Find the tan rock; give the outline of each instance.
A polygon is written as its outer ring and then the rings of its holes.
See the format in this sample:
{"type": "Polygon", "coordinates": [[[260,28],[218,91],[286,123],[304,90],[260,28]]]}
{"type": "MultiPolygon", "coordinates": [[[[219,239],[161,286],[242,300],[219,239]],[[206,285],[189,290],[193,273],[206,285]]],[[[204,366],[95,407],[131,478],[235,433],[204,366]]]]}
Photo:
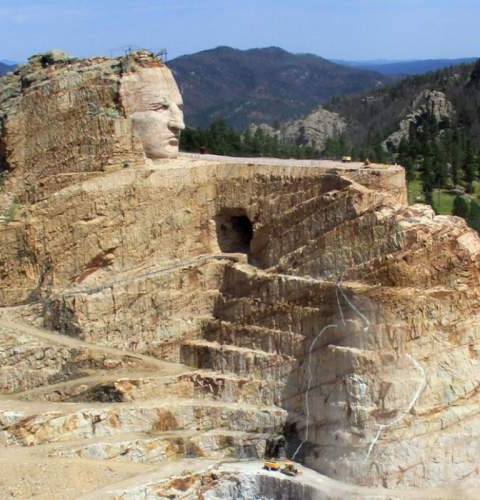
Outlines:
{"type": "MultiPolygon", "coordinates": [[[[261,458],[267,441],[286,430],[289,452],[311,468],[302,480],[283,489],[294,499],[299,485],[313,497],[324,493],[325,479],[316,472],[357,485],[394,488],[478,484],[479,429],[480,238],[457,217],[436,216],[428,206],[407,206],[404,171],[396,166],[197,157],[160,158],[157,150],[150,149],[149,134],[136,136],[134,113],[146,113],[165,88],[175,91],[170,79],[157,88],[152,84],[165,76],[160,62],[142,53],[122,59],[73,60],[55,53],[48,61],[38,57],[2,82],[2,162],[10,167],[4,193],[17,199],[23,215],[0,226],[0,359],[0,390],[3,394],[0,415],[0,443],[19,464],[23,445],[41,461],[84,460],[98,463],[131,461],[145,466],[174,458],[181,460],[261,458]]],[[[239,498],[239,486],[227,474],[222,485],[203,476],[203,468],[184,474],[170,468],[161,481],[135,478],[122,491],[127,495],[211,494],[210,498],[239,498]]],[[[277,481],[253,479],[245,470],[242,481],[252,495],[279,493],[277,481]]],[[[362,498],[362,491],[344,486],[330,490],[362,498]]],[[[428,498],[428,492],[417,490],[415,498],[428,498]]]]}
{"type": "Polygon", "coordinates": [[[170,71],[165,65],[150,67],[140,67],[134,72],[128,73],[122,76],[120,92],[127,116],[131,117],[135,133],[140,137],[146,156],[153,160],[168,157],[177,157],[180,132],[184,127],[183,118],[183,101],[177,86],[170,71]]]}

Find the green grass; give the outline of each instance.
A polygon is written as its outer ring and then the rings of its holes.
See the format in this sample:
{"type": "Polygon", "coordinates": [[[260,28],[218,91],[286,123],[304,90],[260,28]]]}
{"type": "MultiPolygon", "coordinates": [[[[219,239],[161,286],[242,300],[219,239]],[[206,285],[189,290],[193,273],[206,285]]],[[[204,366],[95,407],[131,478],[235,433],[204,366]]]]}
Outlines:
{"type": "Polygon", "coordinates": [[[474,183],[473,181],[474,193],[478,196],[480,196],[480,181],[475,181],[474,183]]]}
{"type": "Polygon", "coordinates": [[[424,203],[425,200],[422,189],[422,184],[420,180],[413,180],[408,183],[408,200],[409,204],[420,203],[424,203]]]}
{"type": "MultiPolygon", "coordinates": [[[[437,214],[444,215],[451,215],[453,210],[453,206],[455,195],[452,194],[445,190],[439,189],[435,189],[433,193],[433,200],[437,214]]],[[[422,189],[422,184],[420,180],[416,179],[408,183],[408,198],[409,204],[420,203],[425,203],[425,198],[422,189]]],[[[480,183],[475,183],[476,192],[480,194],[480,183]]]]}
{"type": "MultiPolygon", "coordinates": [[[[453,211],[454,202],[456,195],[442,189],[435,189],[433,192],[433,202],[435,210],[438,215],[452,215],[453,211]]],[[[422,189],[422,184],[420,180],[414,179],[408,183],[408,198],[409,204],[420,203],[425,203],[425,198],[422,189]]],[[[480,220],[477,219],[477,214],[475,219],[471,220],[470,215],[467,219],[468,224],[480,234],[480,220]]],[[[480,181],[473,182],[473,194],[476,195],[478,201],[480,201],[480,181]]]]}
{"type": "Polygon", "coordinates": [[[434,204],[437,214],[442,215],[451,215],[453,211],[453,207],[455,195],[446,192],[442,190],[436,189],[433,193],[433,198],[434,204]]]}

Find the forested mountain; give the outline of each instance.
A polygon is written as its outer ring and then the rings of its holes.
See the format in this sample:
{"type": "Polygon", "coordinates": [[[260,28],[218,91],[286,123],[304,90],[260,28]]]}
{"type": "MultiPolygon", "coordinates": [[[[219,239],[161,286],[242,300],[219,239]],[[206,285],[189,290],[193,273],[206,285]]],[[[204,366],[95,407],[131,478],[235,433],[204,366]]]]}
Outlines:
{"type": "MultiPolygon", "coordinates": [[[[418,114],[409,127],[413,134],[425,132],[430,126],[439,129],[435,132],[437,141],[454,131],[468,139],[476,147],[480,146],[480,61],[475,64],[464,64],[419,76],[408,77],[399,82],[365,94],[333,99],[324,105],[326,109],[338,113],[347,120],[347,128],[344,137],[350,147],[354,149],[380,145],[404,125],[403,120],[411,120],[413,115],[418,114]],[[446,116],[439,117],[440,109],[446,116]]],[[[395,147],[391,148],[394,153],[395,147]]]]}
{"type": "Polygon", "coordinates": [[[364,62],[335,60],[336,63],[364,69],[372,70],[385,75],[396,76],[418,75],[456,65],[475,62],[475,58],[459,58],[457,59],[433,59],[423,60],[401,61],[389,61],[385,62],[381,61],[368,61],[364,62]]]}
{"type": "Polygon", "coordinates": [[[427,201],[440,213],[453,213],[465,217],[471,225],[480,231],[480,156],[480,59],[474,64],[465,64],[418,76],[406,78],[398,83],[360,96],[333,99],[326,108],[341,115],[348,122],[344,133],[328,140],[322,155],[334,157],[350,154],[359,159],[367,159],[379,162],[397,162],[406,167],[412,201],[427,201]]]}
{"type": "Polygon", "coordinates": [[[272,123],[297,118],[310,111],[316,106],[334,96],[341,96],[360,92],[379,87],[388,82],[389,78],[370,71],[338,65],[320,57],[309,54],[292,54],[276,47],[248,50],[244,51],[226,47],[218,48],[180,57],[169,61],[168,65],[174,73],[184,98],[186,122],[188,126],[203,127],[220,118],[239,130],[245,128],[251,123],[272,123]]]}

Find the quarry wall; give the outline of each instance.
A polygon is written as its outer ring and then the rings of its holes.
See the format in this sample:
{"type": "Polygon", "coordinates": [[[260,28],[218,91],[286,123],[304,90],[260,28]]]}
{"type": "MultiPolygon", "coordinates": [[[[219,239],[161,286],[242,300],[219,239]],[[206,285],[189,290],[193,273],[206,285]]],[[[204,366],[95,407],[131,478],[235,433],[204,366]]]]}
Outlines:
{"type": "Polygon", "coordinates": [[[459,481],[478,484],[478,411],[480,310],[480,239],[460,218],[436,216],[428,206],[407,206],[404,170],[398,166],[289,161],[207,158],[184,155],[154,161],[147,157],[118,98],[122,61],[58,61],[46,66],[36,60],[4,83],[12,92],[9,106],[3,104],[2,161],[9,168],[4,193],[16,197],[16,214],[0,225],[0,360],[0,389],[6,402],[0,413],[0,441],[5,449],[29,445],[42,457],[78,457],[88,460],[145,463],[197,458],[214,460],[263,458],[267,441],[284,434],[289,456],[320,473],[358,485],[393,488],[432,486],[459,481]]]}

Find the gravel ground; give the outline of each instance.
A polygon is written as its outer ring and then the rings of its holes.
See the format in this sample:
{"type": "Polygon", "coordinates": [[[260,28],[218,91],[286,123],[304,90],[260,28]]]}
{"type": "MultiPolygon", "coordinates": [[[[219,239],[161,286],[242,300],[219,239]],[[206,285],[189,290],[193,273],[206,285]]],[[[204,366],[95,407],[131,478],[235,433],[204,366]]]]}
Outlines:
{"type": "MultiPolygon", "coordinates": [[[[365,166],[362,162],[352,162],[344,163],[340,161],[326,160],[307,160],[270,158],[258,157],[251,158],[245,157],[234,157],[206,154],[184,153],[180,153],[178,158],[195,160],[216,161],[224,163],[244,164],[263,165],[288,166],[308,166],[343,169],[345,170],[349,170],[361,168],[365,166]]],[[[381,165],[371,164],[370,167],[382,166],[381,165]]]]}

